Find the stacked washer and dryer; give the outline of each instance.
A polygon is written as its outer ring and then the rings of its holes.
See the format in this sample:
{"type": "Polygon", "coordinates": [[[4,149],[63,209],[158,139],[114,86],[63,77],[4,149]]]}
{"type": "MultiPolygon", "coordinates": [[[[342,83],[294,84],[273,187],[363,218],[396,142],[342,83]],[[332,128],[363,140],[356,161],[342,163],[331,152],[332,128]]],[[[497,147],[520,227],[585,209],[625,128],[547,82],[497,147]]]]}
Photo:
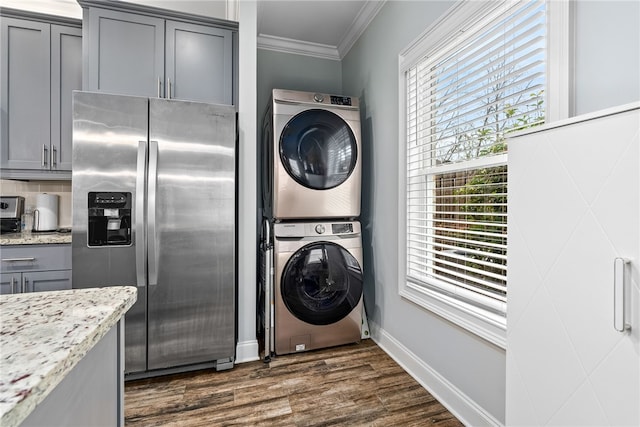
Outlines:
{"type": "Polygon", "coordinates": [[[361,191],[361,136],[359,102],[357,98],[324,94],[274,89],[263,121],[262,136],[262,187],[264,218],[261,242],[261,277],[259,289],[258,328],[264,335],[264,354],[267,361],[272,354],[286,354],[357,342],[361,339],[363,307],[363,279],[361,227],[359,222],[361,191]]]}

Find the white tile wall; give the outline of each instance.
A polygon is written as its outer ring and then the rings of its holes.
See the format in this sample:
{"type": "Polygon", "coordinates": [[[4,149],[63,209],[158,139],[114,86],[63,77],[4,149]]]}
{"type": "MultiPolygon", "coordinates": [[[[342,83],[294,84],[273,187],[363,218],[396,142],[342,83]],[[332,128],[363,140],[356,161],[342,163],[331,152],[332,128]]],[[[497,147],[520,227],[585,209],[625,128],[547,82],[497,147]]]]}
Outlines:
{"type": "Polygon", "coordinates": [[[509,270],[508,275],[506,425],[640,425],[640,252],[640,104],[634,110],[557,127],[510,139],[509,146],[509,270]],[[621,334],[613,329],[613,263],[616,256],[631,259],[627,290],[628,320],[633,328],[621,334]]]}
{"type": "Polygon", "coordinates": [[[71,181],[30,181],[4,180],[0,180],[0,195],[15,196],[21,196],[25,197],[25,207],[34,207],[37,194],[43,193],[56,194],[60,196],[58,217],[59,227],[71,227],[72,223],[72,212],[71,181]]]}

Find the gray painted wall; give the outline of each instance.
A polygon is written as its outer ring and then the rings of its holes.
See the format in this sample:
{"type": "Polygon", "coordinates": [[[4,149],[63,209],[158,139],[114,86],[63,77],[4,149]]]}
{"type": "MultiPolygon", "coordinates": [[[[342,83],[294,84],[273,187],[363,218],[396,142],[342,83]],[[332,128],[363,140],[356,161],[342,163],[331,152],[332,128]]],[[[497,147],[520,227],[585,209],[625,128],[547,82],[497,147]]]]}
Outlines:
{"type": "MultiPolygon", "coordinates": [[[[381,329],[376,332],[390,335],[498,421],[505,423],[505,351],[399,297],[397,288],[398,272],[397,211],[398,165],[398,54],[445,12],[455,1],[404,2],[394,1],[386,4],[342,62],[343,91],[361,97],[363,144],[363,187],[362,214],[365,263],[365,304],[370,321],[381,329]],[[402,23],[400,32],[397,23],[402,23]]],[[[574,113],[580,114],[640,100],[640,1],[595,2],[578,1],[574,9],[575,53],[573,89],[574,113]]]]}
{"type": "Polygon", "coordinates": [[[574,4],[575,12],[575,55],[574,110],[576,115],[595,111],[640,100],[640,1],[635,0],[631,1],[579,1],[574,4]]]}
{"type": "MultiPolygon", "coordinates": [[[[363,187],[362,214],[365,263],[365,303],[370,321],[379,329],[372,328],[372,332],[388,334],[499,422],[505,424],[505,351],[401,298],[398,294],[397,230],[398,146],[398,54],[444,13],[455,1],[389,1],[383,8],[342,62],[258,49],[257,70],[258,128],[272,88],[338,93],[360,97],[363,141],[363,187]]],[[[640,98],[640,1],[599,2],[581,1],[575,7],[574,111],[580,114],[634,101],[640,98]]]]}
{"type": "Polygon", "coordinates": [[[398,176],[398,142],[399,130],[398,89],[398,54],[455,3],[450,1],[408,2],[393,1],[386,4],[356,44],[343,60],[343,91],[360,96],[363,139],[363,188],[362,211],[365,274],[365,305],[370,320],[400,343],[498,421],[504,423],[505,405],[505,351],[493,345],[402,298],[398,294],[398,176]]]}

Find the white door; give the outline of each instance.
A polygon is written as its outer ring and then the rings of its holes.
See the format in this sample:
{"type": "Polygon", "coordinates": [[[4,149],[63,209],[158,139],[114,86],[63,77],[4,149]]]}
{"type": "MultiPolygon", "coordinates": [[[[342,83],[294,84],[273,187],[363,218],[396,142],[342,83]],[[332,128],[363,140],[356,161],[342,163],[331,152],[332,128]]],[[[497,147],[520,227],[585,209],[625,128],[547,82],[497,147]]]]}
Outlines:
{"type": "Polygon", "coordinates": [[[584,116],[559,125],[549,125],[529,134],[510,138],[509,145],[509,271],[508,275],[506,425],[591,425],[640,426],[640,174],[640,104],[601,115],[584,116]],[[624,276],[624,320],[631,328],[620,332],[614,328],[614,315],[622,316],[623,307],[614,308],[614,261],[617,257],[630,260],[618,277],[624,276]]]}

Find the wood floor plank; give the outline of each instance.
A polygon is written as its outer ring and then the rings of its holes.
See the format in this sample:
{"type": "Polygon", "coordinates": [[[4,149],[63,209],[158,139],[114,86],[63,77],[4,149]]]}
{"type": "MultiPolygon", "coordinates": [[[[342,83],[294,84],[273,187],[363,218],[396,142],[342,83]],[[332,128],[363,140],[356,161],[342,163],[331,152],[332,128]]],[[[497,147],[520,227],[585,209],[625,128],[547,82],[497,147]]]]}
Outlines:
{"type": "Polygon", "coordinates": [[[125,385],[125,424],[130,427],[147,426],[178,426],[182,427],[221,426],[316,427],[325,426],[428,426],[457,427],[463,425],[370,339],[357,344],[275,357],[268,364],[261,361],[238,365],[228,371],[218,372],[207,370],[129,382],[125,385]]]}

